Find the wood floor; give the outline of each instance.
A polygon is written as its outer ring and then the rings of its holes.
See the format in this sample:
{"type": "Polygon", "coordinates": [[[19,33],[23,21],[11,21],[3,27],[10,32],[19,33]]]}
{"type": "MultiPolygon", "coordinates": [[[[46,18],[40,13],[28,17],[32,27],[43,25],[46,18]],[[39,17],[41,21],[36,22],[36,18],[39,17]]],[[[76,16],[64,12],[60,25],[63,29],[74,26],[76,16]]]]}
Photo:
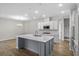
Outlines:
{"type": "Polygon", "coordinates": [[[69,42],[66,40],[62,41],[58,42],[60,43],[56,43],[54,44],[53,53],[54,56],[73,56],[73,52],[69,50],[69,42]]]}
{"type": "MultiPolygon", "coordinates": [[[[23,49],[17,50],[16,47],[16,40],[14,38],[13,40],[1,41],[0,44],[0,56],[37,56],[39,55],[31,51],[23,49]]],[[[73,56],[72,50],[71,52],[68,48],[68,41],[62,41],[59,43],[55,43],[54,46],[53,50],[52,55],[57,56],[73,56]]]]}

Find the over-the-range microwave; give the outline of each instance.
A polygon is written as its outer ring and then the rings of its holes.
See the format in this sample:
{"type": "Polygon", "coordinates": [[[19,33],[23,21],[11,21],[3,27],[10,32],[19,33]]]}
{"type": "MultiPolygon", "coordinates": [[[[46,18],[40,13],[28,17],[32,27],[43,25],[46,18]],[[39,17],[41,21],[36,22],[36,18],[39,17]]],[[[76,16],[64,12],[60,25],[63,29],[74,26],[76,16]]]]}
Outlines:
{"type": "Polygon", "coordinates": [[[44,27],[43,25],[43,29],[50,29],[50,26],[49,25],[45,25],[44,27]]]}

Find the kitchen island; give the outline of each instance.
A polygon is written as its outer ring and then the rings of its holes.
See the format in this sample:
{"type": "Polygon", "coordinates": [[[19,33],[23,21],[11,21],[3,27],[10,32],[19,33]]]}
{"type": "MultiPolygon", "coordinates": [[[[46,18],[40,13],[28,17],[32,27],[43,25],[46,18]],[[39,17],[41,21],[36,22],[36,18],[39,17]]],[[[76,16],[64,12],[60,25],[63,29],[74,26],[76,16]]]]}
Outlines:
{"type": "Polygon", "coordinates": [[[53,36],[42,35],[38,35],[28,34],[26,35],[20,35],[16,37],[16,48],[19,49],[24,48],[34,52],[40,55],[41,56],[47,56],[51,55],[53,48],[52,49],[53,45],[53,38],[54,40],[53,36]]]}

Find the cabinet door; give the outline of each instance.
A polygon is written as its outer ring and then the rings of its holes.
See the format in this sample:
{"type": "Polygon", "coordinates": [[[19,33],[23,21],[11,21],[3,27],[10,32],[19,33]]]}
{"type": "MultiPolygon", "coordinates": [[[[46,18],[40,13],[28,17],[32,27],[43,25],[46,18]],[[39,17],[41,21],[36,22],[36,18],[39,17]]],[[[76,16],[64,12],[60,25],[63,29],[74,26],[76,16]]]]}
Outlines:
{"type": "Polygon", "coordinates": [[[48,23],[50,24],[50,29],[53,30],[53,22],[48,23]]]}
{"type": "Polygon", "coordinates": [[[49,22],[43,22],[43,26],[49,25],[49,22]]]}
{"type": "Polygon", "coordinates": [[[40,27],[40,29],[43,29],[43,24],[44,26],[43,22],[41,22],[40,27]]]}
{"type": "Polygon", "coordinates": [[[42,29],[41,28],[40,24],[42,23],[38,23],[38,29],[42,29]]]}
{"type": "Polygon", "coordinates": [[[38,29],[43,29],[43,23],[41,22],[39,23],[38,24],[38,29]]]}
{"type": "Polygon", "coordinates": [[[53,21],[53,30],[57,30],[58,28],[58,21],[53,21]]]}

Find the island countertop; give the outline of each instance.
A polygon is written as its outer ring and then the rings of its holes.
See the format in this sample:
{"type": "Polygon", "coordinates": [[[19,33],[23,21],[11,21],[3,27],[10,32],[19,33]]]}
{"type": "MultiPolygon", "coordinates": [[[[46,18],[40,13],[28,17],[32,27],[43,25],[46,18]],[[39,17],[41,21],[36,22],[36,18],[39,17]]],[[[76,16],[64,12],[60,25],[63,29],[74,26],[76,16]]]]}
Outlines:
{"type": "Polygon", "coordinates": [[[54,37],[50,35],[51,36],[47,35],[43,35],[39,36],[41,35],[37,36],[36,36],[32,34],[27,34],[25,35],[20,35],[16,37],[18,37],[25,38],[31,40],[42,42],[46,42],[52,39],[53,37],[54,39],[54,37]]]}

